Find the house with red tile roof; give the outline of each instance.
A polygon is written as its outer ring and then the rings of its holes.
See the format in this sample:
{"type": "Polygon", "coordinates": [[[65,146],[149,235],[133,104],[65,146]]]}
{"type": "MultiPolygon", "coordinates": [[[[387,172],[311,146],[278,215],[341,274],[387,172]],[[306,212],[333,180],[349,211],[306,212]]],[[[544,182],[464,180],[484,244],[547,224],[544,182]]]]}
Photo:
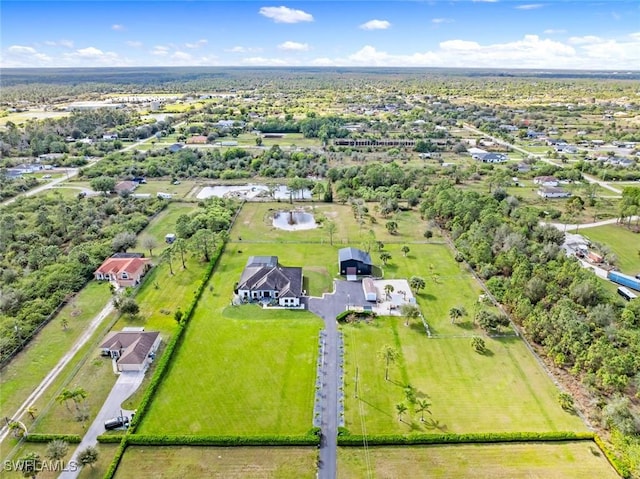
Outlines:
{"type": "Polygon", "coordinates": [[[194,136],[187,139],[186,142],[188,144],[206,144],[207,142],[207,137],[202,135],[197,135],[199,136],[194,136]]]}
{"type": "Polygon", "coordinates": [[[116,257],[120,255],[116,255],[105,260],[102,264],[94,273],[95,280],[113,281],[120,287],[127,287],[134,286],[140,283],[142,278],[151,266],[150,259],[141,257],[141,255],[134,255],[130,254],[125,257],[116,257]]]}

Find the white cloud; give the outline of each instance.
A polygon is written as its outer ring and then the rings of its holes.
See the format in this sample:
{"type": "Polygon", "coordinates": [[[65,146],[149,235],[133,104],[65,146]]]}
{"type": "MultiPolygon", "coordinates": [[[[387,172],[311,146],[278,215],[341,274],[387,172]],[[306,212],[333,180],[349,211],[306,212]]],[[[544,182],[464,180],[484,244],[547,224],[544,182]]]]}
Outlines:
{"type": "Polygon", "coordinates": [[[305,11],[293,9],[283,6],[278,7],[264,7],[260,8],[259,13],[267,18],[271,19],[277,23],[288,23],[290,24],[302,22],[313,22],[313,16],[305,11]]]}
{"type": "Polygon", "coordinates": [[[111,51],[105,51],[92,46],[84,48],[74,50],[76,51],[63,54],[60,60],[63,66],[101,67],[108,66],[112,67],[119,66],[126,66],[131,65],[131,61],[121,57],[116,53],[111,51]]]}
{"type": "Polygon", "coordinates": [[[58,41],[44,41],[43,43],[48,46],[57,47],[73,48],[74,46],[74,42],[70,40],[60,40],[58,41]]]}
{"type": "Polygon", "coordinates": [[[125,29],[124,25],[120,24],[113,24],[111,27],[111,29],[117,31],[121,31],[125,30],[125,29]]]}
{"type": "Polygon", "coordinates": [[[254,53],[261,52],[263,49],[259,47],[246,47],[238,45],[224,50],[225,52],[234,53],[254,53]]]}
{"type": "Polygon", "coordinates": [[[547,29],[543,31],[543,33],[549,35],[558,34],[562,34],[566,33],[566,30],[562,29],[547,29]]]}
{"type": "Polygon", "coordinates": [[[278,49],[288,51],[308,51],[310,46],[306,43],[302,43],[291,41],[285,41],[285,42],[279,45],[278,44],[278,49]]]}
{"type": "Polygon", "coordinates": [[[196,49],[204,46],[207,45],[208,41],[209,40],[203,39],[201,39],[196,42],[192,43],[185,43],[185,47],[188,48],[192,49],[196,49]]]}
{"type": "Polygon", "coordinates": [[[26,46],[18,45],[13,45],[8,48],[8,52],[10,53],[23,55],[28,54],[26,55],[36,54],[37,52],[34,48],[26,46]]]}
{"type": "Polygon", "coordinates": [[[186,52],[180,51],[176,51],[169,57],[173,60],[177,60],[183,62],[188,62],[192,61],[192,55],[186,52]]]}
{"type": "Polygon", "coordinates": [[[141,48],[143,45],[143,43],[139,41],[128,41],[126,42],[127,46],[128,46],[132,48],[141,48]]]}
{"type": "Polygon", "coordinates": [[[596,43],[601,43],[605,41],[605,40],[597,36],[589,35],[588,36],[576,37],[578,36],[570,37],[568,40],[569,43],[575,45],[591,44],[596,43]]]}
{"type": "Polygon", "coordinates": [[[454,20],[449,18],[434,18],[430,21],[435,24],[439,24],[450,23],[454,22],[454,20]]]}
{"type": "Polygon", "coordinates": [[[525,4],[521,5],[517,5],[515,8],[521,10],[531,10],[540,8],[544,6],[543,4],[525,4]]]}
{"type": "Polygon", "coordinates": [[[390,28],[391,24],[388,20],[384,20],[373,19],[360,25],[359,28],[365,30],[385,30],[390,28]]]}
{"type": "Polygon", "coordinates": [[[169,49],[169,47],[161,45],[156,45],[151,52],[152,55],[160,56],[164,56],[168,55],[169,49]]]}
{"type": "Polygon", "coordinates": [[[88,48],[80,49],[76,50],[75,55],[82,58],[97,58],[102,57],[106,54],[103,51],[94,47],[86,47],[88,48]]]}

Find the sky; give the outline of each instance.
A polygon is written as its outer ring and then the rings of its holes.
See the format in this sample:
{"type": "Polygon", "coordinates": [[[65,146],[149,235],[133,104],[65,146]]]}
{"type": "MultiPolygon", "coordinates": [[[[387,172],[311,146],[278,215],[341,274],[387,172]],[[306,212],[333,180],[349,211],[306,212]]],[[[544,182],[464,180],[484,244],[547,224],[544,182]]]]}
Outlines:
{"type": "Polygon", "coordinates": [[[303,1],[134,1],[62,1],[0,0],[0,67],[245,66],[332,66],[429,67],[640,70],[640,0],[471,0],[303,1]]]}

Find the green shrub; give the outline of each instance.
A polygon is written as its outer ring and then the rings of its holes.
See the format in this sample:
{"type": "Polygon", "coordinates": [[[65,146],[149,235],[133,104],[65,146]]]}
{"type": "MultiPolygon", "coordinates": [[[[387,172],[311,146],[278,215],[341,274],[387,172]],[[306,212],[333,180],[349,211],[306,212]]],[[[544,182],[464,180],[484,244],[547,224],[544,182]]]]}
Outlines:
{"type": "Polygon", "coordinates": [[[25,442],[40,443],[46,443],[50,442],[54,440],[59,440],[64,441],[71,444],[77,444],[81,442],[81,437],[76,434],[38,434],[30,433],[24,436],[25,442]]]}
{"type": "Polygon", "coordinates": [[[128,446],[128,436],[125,436],[120,443],[120,444],[112,461],[109,466],[107,471],[103,477],[103,479],[111,479],[114,477],[120,462],[125,451],[128,446]]]}
{"type": "Polygon", "coordinates": [[[612,452],[608,446],[598,435],[594,435],[594,441],[599,448],[603,453],[611,465],[616,471],[620,476],[626,479],[631,477],[631,472],[628,465],[624,463],[612,452]]]}
{"type": "Polygon", "coordinates": [[[120,434],[102,434],[97,437],[97,441],[100,443],[117,443],[121,442],[124,437],[124,435],[120,434]]]}
{"type": "MultiPolygon", "coordinates": [[[[528,442],[537,441],[541,442],[560,441],[593,440],[594,434],[590,432],[579,433],[573,432],[505,432],[503,433],[480,433],[458,434],[421,434],[399,435],[385,435],[367,436],[367,444],[372,445],[406,445],[429,444],[476,443],[519,442],[528,442]]],[[[338,436],[338,446],[362,446],[364,438],[360,435],[338,436]]]]}

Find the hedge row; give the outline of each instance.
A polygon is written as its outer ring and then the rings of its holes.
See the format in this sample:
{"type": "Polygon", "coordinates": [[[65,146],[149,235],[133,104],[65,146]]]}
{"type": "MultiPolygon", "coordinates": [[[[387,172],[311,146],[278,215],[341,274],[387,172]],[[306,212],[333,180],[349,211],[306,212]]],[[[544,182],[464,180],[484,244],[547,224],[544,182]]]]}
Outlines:
{"type": "Polygon", "coordinates": [[[110,464],[109,468],[103,477],[103,479],[112,479],[114,476],[124,453],[128,445],[128,436],[124,436],[121,440],[120,444],[112,461],[110,464]]]}
{"type": "MultiPolygon", "coordinates": [[[[407,445],[430,444],[471,443],[525,442],[542,441],[594,440],[594,434],[590,432],[579,433],[573,432],[505,432],[503,433],[445,434],[421,434],[399,435],[375,435],[366,437],[368,445],[407,445]]],[[[363,435],[345,435],[338,437],[338,446],[361,446],[364,441],[363,435]]]]}
{"type": "Polygon", "coordinates": [[[594,440],[599,448],[603,453],[611,465],[616,471],[620,476],[626,479],[631,477],[631,472],[628,465],[624,463],[615,455],[604,441],[597,435],[595,435],[594,440]]]}
{"type": "Polygon", "coordinates": [[[121,442],[124,436],[123,434],[102,434],[97,437],[97,441],[100,443],[117,443],[121,442]]]}
{"type": "Polygon", "coordinates": [[[191,303],[184,313],[183,317],[159,362],[156,368],[155,373],[141,402],[137,409],[136,414],[129,427],[129,432],[134,433],[141,420],[146,413],[167,369],[179,342],[180,342],[187,324],[193,315],[196,306],[203,292],[205,287],[211,276],[224,248],[224,243],[216,252],[214,257],[210,263],[197,290],[191,303]]]}
{"type": "Polygon", "coordinates": [[[61,440],[71,444],[77,444],[81,442],[81,437],[76,434],[40,434],[28,433],[24,438],[25,442],[40,443],[46,443],[50,442],[54,440],[61,440]]]}
{"type": "Polygon", "coordinates": [[[129,445],[153,446],[315,446],[319,444],[319,437],[316,435],[288,435],[240,436],[193,435],[145,435],[133,434],[128,436],[128,441],[129,445]]]}

